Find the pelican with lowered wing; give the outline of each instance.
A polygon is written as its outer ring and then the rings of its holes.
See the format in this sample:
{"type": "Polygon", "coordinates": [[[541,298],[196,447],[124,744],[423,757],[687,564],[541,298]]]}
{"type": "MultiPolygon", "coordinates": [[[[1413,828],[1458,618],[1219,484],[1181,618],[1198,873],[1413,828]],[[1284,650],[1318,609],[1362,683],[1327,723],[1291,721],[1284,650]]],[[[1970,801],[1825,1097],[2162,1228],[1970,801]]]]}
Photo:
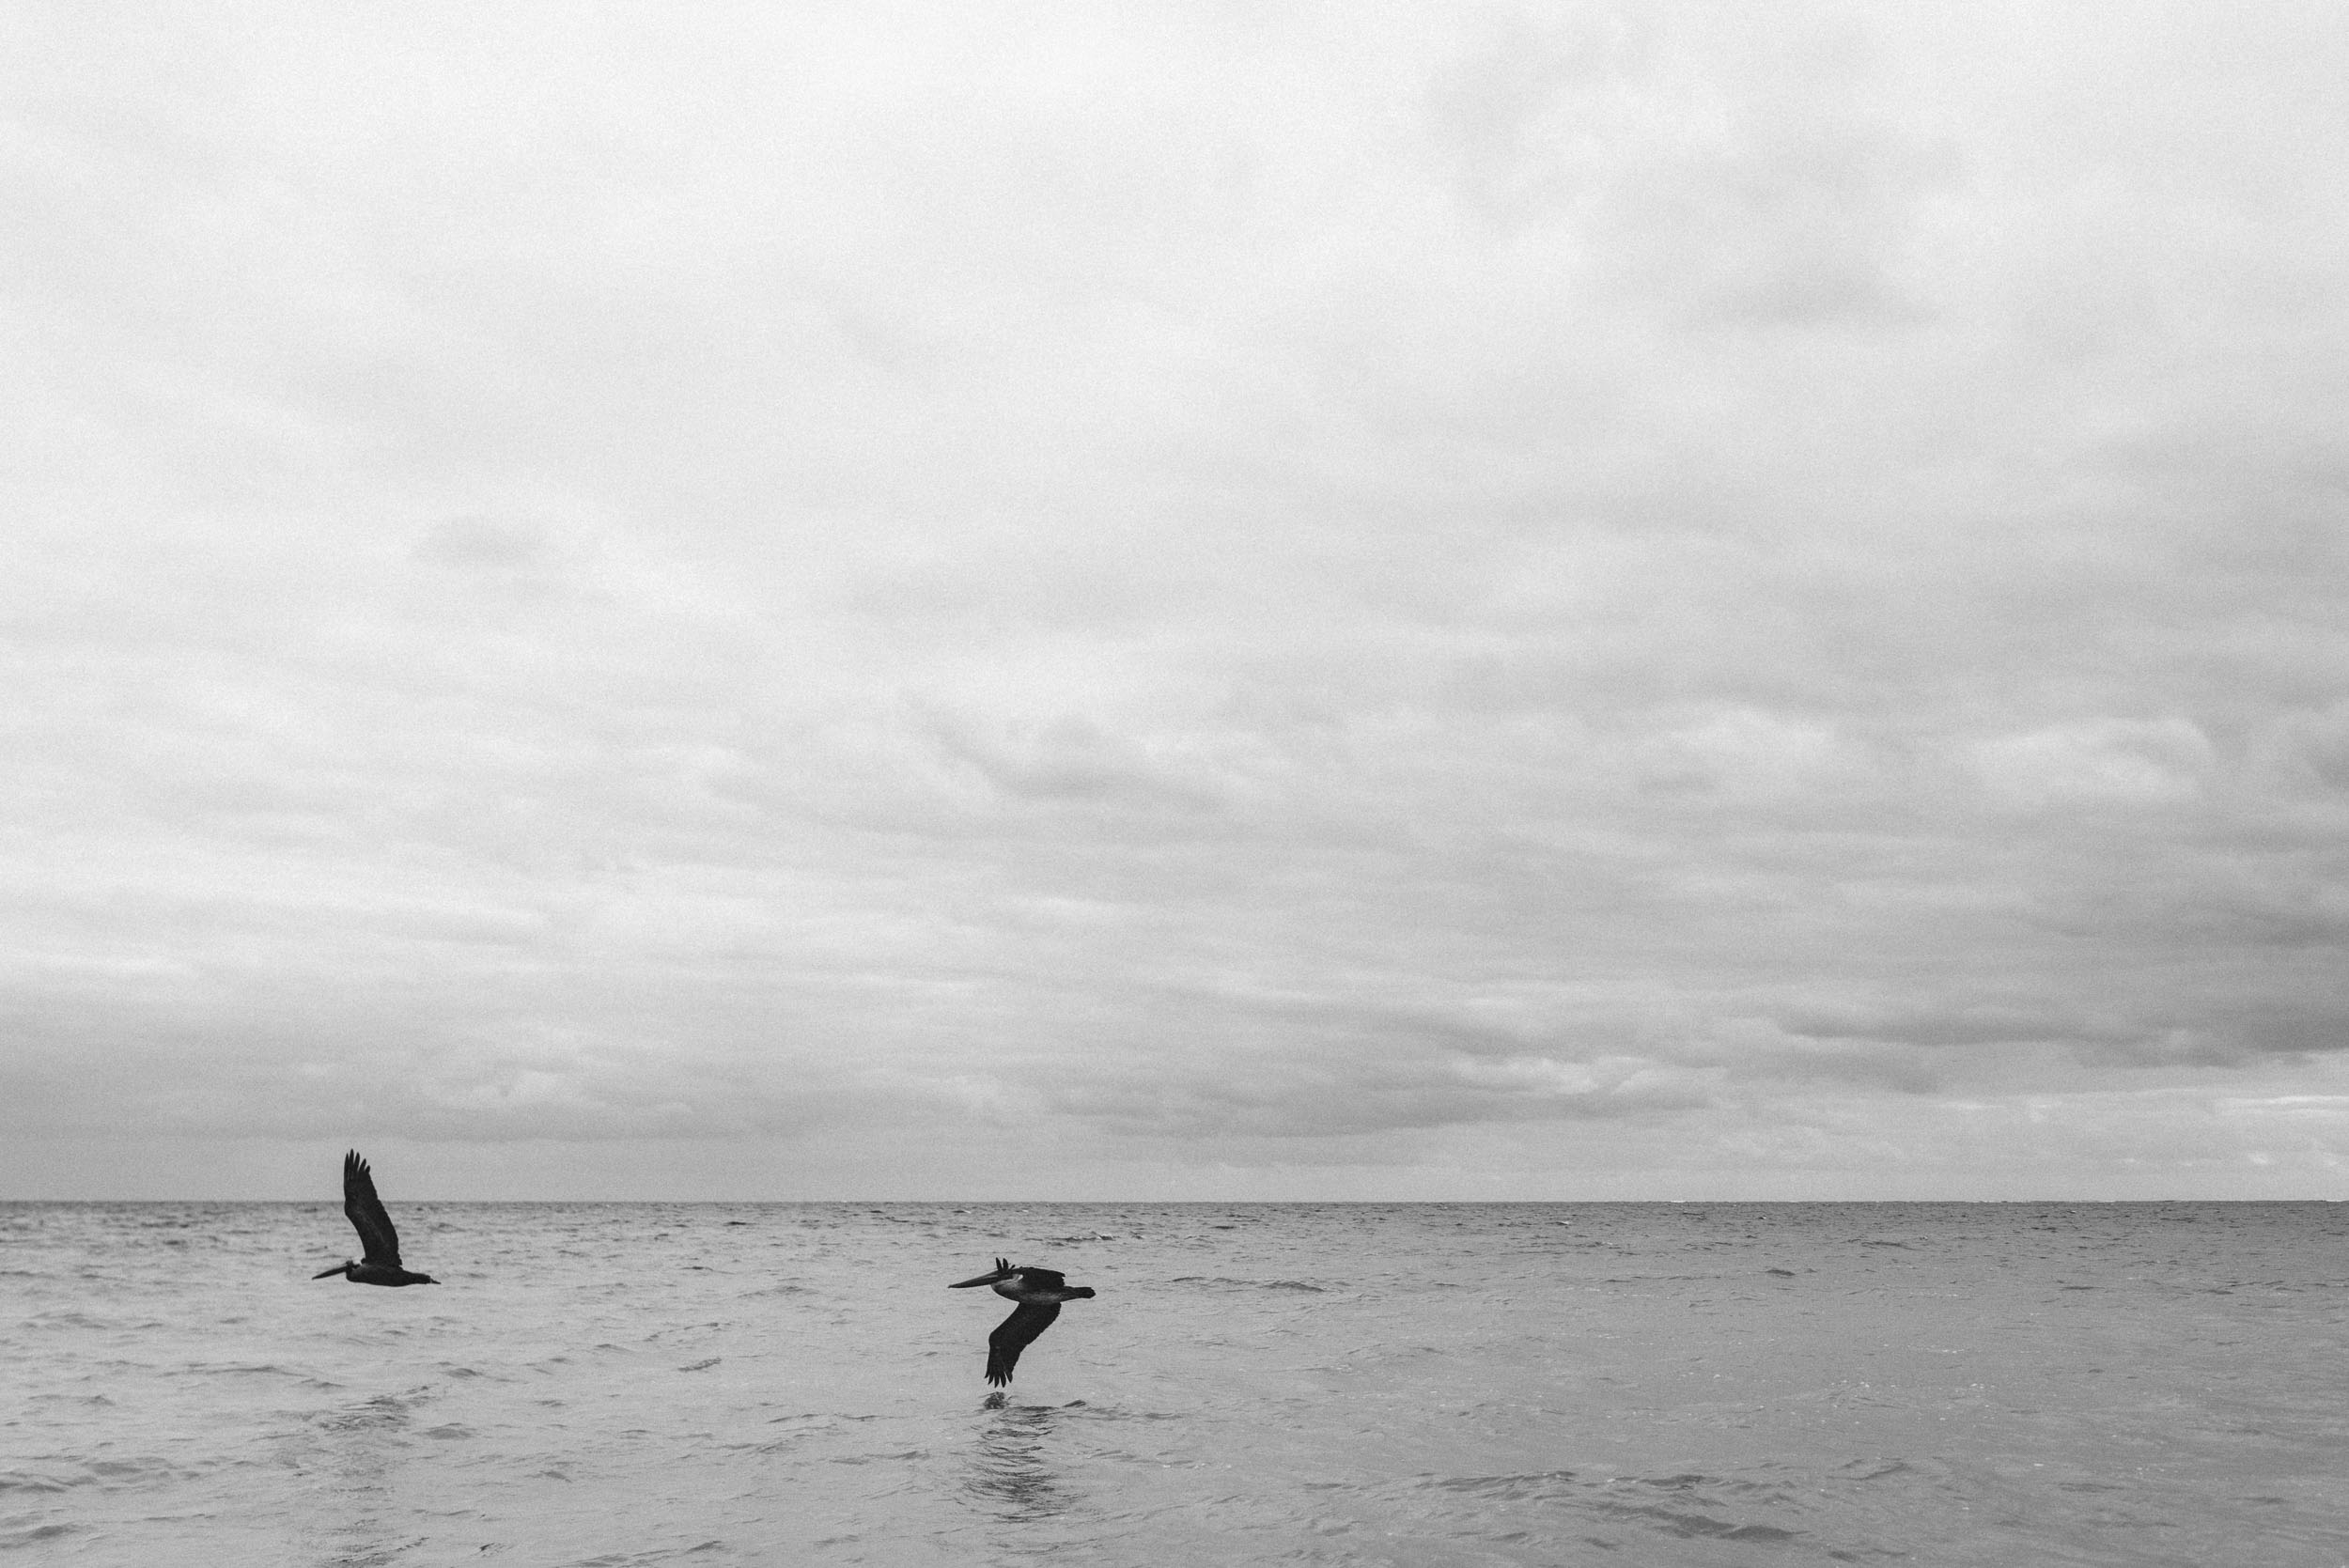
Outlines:
{"type": "Polygon", "coordinates": [[[1064,1302],[1093,1297],[1097,1293],[1088,1286],[1067,1286],[1063,1273],[1036,1267],[1016,1267],[998,1256],[993,1271],[949,1287],[957,1289],[991,1286],[995,1293],[1018,1304],[1012,1313],[989,1334],[986,1380],[1000,1388],[1010,1383],[1019,1354],[1055,1320],[1064,1302]]]}

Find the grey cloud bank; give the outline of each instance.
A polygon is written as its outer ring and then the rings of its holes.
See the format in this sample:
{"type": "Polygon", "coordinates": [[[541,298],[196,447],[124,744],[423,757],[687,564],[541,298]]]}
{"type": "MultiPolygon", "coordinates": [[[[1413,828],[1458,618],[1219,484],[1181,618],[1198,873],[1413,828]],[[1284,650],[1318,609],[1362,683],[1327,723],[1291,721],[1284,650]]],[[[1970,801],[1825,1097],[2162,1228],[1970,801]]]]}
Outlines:
{"type": "Polygon", "coordinates": [[[0,1196],[303,1193],[358,1141],[422,1196],[2349,1196],[2349,886],[2348,203],[2338,184],[2349,28],[2326,10],[1656,7],[1138,9],[436,10],[379,17],[257,5],[124,27],[65,6],[17,13],[1,157],[18,234],[1,262],[14,455],[0,471],[12,738],[0,850],[0,1196]]]}

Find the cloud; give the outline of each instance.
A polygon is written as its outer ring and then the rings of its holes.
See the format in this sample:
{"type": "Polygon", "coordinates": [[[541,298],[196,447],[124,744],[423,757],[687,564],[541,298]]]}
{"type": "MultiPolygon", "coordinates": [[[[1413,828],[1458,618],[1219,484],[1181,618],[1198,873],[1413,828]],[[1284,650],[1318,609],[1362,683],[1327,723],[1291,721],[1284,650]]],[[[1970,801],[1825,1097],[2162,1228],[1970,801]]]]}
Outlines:
{"type": "Polygon", "coordinates": [[[1658,1116],[1706,1103],[1706,1077],[1662,1063],[1542,1045],[1476,1022],[1417,1009],[1295,998],[1195,996],[1160,999],[1179,1018],[1188,1048],[1169,1049],[1166,1037],[1106,1042],[1087,1058],[1056,1062],[1039,1097],[1049,1109],[1144,1138],[1304,1139],[1370,1135],[1475,1124],[1658,1116]]]}
{"type": "Polygon", "coordinates": [[[2208,739],[2189,722],[2173,719],[2156,722],[2108,720],[2057,726],[1983,742],[1974,747],[1969,760],[1987,790],[2026,808],[2079,800],[2158,804],[2194,796],[2211,758],[2208,739]]]}
{"type": "Polygon", "coordinates": [[[1131,739],[1109,734],[1092,721],[1071,713],[1039,728],[986,737],[957,729],[950,721],[936,722],[937,743],[943,754],[972,769],[993,787],[1019,799],[1043,801],[1130,802],[1143,810],[1214,811],[1220,800],[1208,780],[1185,781],[1179,763],[1160,762],[1131,739]]]}
{"type": "Polygon", "coordinates": [[[1072,1181],[1125,1190],[1647,1191],[1754,1172],[1802,1190],[1978,1190],[2002,1138],[2051,1190],[2143,1183],[2334,1182],[2333,1166],[2209,1108],[2330,1094],[2345,1023],[2326,962],[2349,908],[2342,385],[2341,27],[2293,9],[2251,16],[1549,5],[1106,18],[946,7],[324,16],[265,3],[125,27],[56,8],[23,19],[0,188],[22,219],[0,294],[16,427],[0,601],[16,696],[0,847],[1,1106],[22,1140],[132,1136],[333,1141],[366,1127],[458,1148],[599,1146],[720,1188],[865,1180],[979,1190],[1005,1136],[1057,1140],[1072,1181]]]}

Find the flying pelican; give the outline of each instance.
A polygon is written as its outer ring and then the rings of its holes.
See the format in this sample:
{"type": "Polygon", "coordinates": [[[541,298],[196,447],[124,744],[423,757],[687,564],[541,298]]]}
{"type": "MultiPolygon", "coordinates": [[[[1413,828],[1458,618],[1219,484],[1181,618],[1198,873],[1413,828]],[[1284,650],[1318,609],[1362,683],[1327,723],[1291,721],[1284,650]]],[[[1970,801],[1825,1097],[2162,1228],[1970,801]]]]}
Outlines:
{"type": "Polygon", "coordinates": [[[999,1256],[992,1272],[949,1286],[956,1289],[990,1285],[997,1294],[1019,1304],[1013,1312],[989,1334],[986,1380],[999,1388],[1010,1383],[1020,1352],[1052,1324],[1065,1301],[1094,1297],[1096,1292],[1088,1286],[1066,1286],[1063,1273],[1036,1267],[1015,1267],[999,1256]]]}
{"type": "Polygon", "coordinates": [[[318,1280],[343,1273],[350,1282],[395,1287],[439,1282],[428,1275],[409,1271],[401,1266],[397,1231],[376,1192],[368,1164],[354,1150],[347,1153],[343,1173],[346,1215],[359,1234],[364,1249],[364,1261],[349,1261],[314,1276],[318,1280]]]}

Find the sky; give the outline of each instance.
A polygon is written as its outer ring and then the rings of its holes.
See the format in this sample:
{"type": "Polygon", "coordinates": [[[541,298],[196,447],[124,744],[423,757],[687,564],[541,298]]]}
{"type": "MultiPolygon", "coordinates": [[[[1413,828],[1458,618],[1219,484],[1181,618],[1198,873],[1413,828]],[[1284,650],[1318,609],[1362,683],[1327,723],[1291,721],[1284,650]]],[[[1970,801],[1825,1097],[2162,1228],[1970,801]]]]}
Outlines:
{"type": "Polygon", "coordinates": [[[1,514],[0,1197],[333,1197],[341,1150],[366,1150],[393,1199],[2349,1199],[2349,13],[2324,4],[27,4],[0,16],[1,514]]]}

